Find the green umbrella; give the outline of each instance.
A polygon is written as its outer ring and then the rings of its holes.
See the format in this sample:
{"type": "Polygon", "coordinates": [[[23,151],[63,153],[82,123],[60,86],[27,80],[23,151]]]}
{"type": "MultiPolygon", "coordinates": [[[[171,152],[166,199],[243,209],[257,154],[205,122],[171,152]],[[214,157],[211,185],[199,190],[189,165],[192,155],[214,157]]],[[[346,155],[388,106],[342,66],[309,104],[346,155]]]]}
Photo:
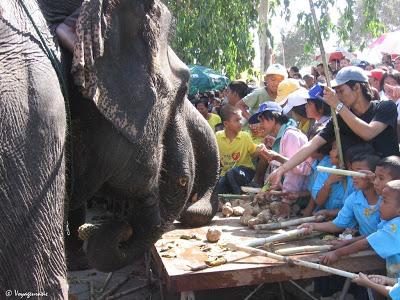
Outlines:
{"type": "Polygon", "coordinates": [[[214,70],[203,66],[191,65],[193,66],[189,66],[191,76],[189,84],[189,94],[192,95],[198,92],[206,92],[212,90],[218,90],[223,88],[227,86],[229,82],[229,80],[227,77],[220,74],[214,70]]]}

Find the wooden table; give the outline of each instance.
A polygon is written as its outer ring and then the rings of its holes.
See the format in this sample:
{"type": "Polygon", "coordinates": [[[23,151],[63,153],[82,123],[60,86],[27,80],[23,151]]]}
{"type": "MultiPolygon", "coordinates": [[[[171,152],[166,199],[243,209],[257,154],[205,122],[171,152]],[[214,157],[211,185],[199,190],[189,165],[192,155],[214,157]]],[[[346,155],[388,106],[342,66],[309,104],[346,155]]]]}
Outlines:
{"type": "MultiPolygon", "coordinates": [[[[176,224],[174,228],[162,236],[153,249],[153,257],[161,272],[168,291],[175,292],[191,291],[242,286],[318,277],[330,275],[323,272],[311,269],[293,266],[264,257],[255,256],[251,257],[247,253],[229,251],[220,246],[225,242],[240,243],[253,238],[270,236],[272,233],[259,233],[246,227],[241,226],[238,217],[223,218],[216,215],[210,226],[218,226],[223,232],[220,241],[216,244],[209,243],[204,239],[209,226],[199,228],[186,229],[176,224]],[[214,255],[223,254],[229,261],[234,260],[233,262],[199,271],[191,271],[190,267],[202,265],[210,253],[214,255]],[[199,238],[186,240],[179,238],[183,235],[194,235],[199,238]],[[201,250],[206,246],[210,247],[211,251],[205,252],[201,250]],[[173,247],[166,251],[168,245],[173,247]]],[[[364,251],[344,258],[332,266],[334,267],[353,272],[370,272],[385,269],[385,262],[371,251],[364,251]]],[[[287,242],[281,246],[315,245],[325,243],[320,237],[293,242],[287,242]]],[[[309,261],[318,262],[319,253],[298,255],[293,257],[309,261]]]]}

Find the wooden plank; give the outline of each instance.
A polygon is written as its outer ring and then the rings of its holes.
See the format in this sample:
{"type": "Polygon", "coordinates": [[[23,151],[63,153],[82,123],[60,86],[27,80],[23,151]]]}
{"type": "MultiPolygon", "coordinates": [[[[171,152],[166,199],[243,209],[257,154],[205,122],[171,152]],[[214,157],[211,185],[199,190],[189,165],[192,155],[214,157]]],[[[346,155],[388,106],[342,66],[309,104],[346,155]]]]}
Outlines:
{"type": "MultiPolygon", "coordinates": [[[[153,257],[162,273],[168,290],[176,292],[195,290],[212,289],[259,284],[264,282],[269,283],[330,275],[319,271],[293,266],[265,257],[251,257],[247,254],[239,251],[227,251],[219,245],[229,242],[239,243],[251,239],[269,236],[265,233],[259,233],[254,230],[241,226],[238,217],[224,218],[216,215],[210,226],[218,226],[223,232],[221,239],[218,244],[206,243],[205,236],[209,226],[198,228],[187,229],[177,226],[172,230],[164,234],[156,244],[153,250],[153,257]],[[229,260],[236,260],[234,262],[196,272],[190,271],[190,267],[194,267],[203,264],[209,254],[222,255],[229,260]],[[164,252],[160,251],[169,243],[173,243],[173,249],[164,252]],[[194,236],[198,239],[180,239],[180,235],[194,236]],[[161,257],[165,253],[172,254],[175,258],[161,257]],[[202,247],[210,248],[209,252],[203,252],[202,247]]],[[[379,270],[385,267],[384,261],[378,257],[371,251],[365,251],[342,259],[333,267],[353,272],[379,270]]],[[[320,245],[325,243],[317,238],[293,242],[277,245],[276,248],[299,246],[309,244],[320,245]]],[[[318,262],[320,254],[307,254],[292,256],[309,261],[318,262]]]]}

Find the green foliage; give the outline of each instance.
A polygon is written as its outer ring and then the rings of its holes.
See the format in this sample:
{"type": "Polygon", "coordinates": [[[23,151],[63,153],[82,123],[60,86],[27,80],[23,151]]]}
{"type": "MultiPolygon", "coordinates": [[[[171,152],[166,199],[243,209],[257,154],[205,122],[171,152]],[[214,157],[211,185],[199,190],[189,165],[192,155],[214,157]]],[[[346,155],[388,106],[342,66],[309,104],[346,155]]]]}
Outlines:
{"type": "Polygon", "coordinates": [[[256,27],[258,15],[257,10],[259,0],[209,0],[205,1],[197,0],[167,0],[166,3],[175,18],[175,34],[172,40],[172,47],[180,58],[187,64],[197,64],[210,67],[226,75],[232,79],[236,78],[242,72],[251,70],[255,53],[253,46],[253,37],[249,30],[256,27]]]}

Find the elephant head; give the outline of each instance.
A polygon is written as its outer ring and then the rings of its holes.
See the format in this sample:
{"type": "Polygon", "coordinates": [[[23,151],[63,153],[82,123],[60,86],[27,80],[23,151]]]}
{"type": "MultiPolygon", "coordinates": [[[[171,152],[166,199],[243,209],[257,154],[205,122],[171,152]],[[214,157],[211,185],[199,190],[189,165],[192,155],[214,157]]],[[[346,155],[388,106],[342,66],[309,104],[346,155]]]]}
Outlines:
{"type": "MultiPolygon", "coordinates": [[[[189,76],[188,68],[175,54],[168,44],[171,15],[167,8],[160,1],[118,0],[92,0],[83,3],[77,23],[77,42],[75,46],[72,70],[75,83],[80,87],[82,93],[98,111],[104,122],[111,124],[114,135],[119,137],[118,142],[112,145],[104,137],[102,145],[91,143],[91,151],[100,153],[102,148],[111,146],[122,156],[113,171],[105,176],[101,184],[111,190],[114,197],[126,200],[131,204],[125,220],[102,225],[88,240],[88,255],[91,265],[102,271],[111,271],[122,267],[139,257],[158,239],[163,229],[175,219],[180,217],[183,223],[194,226],[207,224],[215,214],[217,207],[217,196],[213,190],[218,178],[219,159],[214,134],[202,116],[197,112],[186,98],[189,76]],[[196,193],[198,201],[194,204],[187,200],[196,193]]],[[[105,160],[107,155],[97,154],[105,160]]]]}

